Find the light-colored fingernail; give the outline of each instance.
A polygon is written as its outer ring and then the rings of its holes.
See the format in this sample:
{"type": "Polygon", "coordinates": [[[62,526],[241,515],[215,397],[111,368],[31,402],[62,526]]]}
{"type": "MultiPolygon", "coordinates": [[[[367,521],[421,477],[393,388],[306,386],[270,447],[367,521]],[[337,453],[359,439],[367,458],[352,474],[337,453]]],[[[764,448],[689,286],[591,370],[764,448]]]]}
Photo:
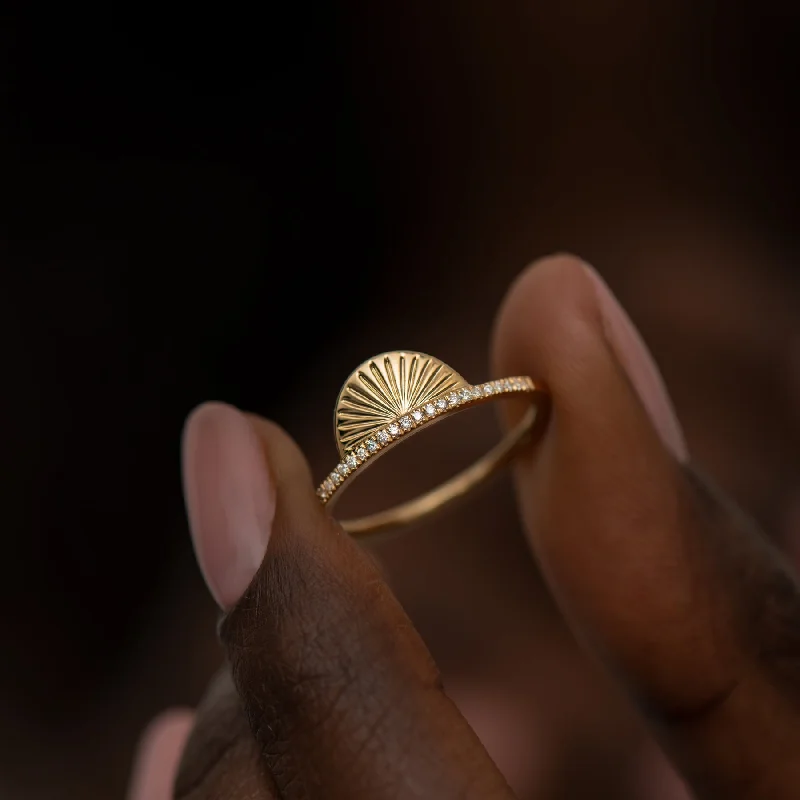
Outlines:
{"type": "Polygon", "coordinates": [[[255,575],[265,555],[275,512],[275,489],[256,431],[246,417],[234,407],[217,403],[208,403],[197,408],[187,419],[183,437],[183,472],[185,501],[195,551],[199,565],[211,594],[223,609],[231,608],[240,598],[255,575]]]}
{"type": "Polygon", "coordinates": [[[171,800],[179,763],[193,723],[194,715],[190,710],[172,710],[154,719],[142,735],[134,761],[128,795],[129,800],[171,800]]]}
{"type": "Polygon", "coordinates": [[[684,436],[662,377],[641,336],[626,313],[597,272],[589,266],[584,266],[594,285],[600,308],[603,315],[606,336],[618,360],[624,369],[638,394],[663,442],[679,461],[688,460],[688,451],[684,436]]]}

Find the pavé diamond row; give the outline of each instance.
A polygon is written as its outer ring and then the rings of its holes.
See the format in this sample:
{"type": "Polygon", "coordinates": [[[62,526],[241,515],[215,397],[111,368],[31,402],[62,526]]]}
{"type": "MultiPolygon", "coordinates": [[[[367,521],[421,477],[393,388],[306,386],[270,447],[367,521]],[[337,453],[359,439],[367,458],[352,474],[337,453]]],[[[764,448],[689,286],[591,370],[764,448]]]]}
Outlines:
{"type": "Polygon", "coordinates": [[[529,377],[511,377],[472,386],[466,386],[430,401],[392,420],[383,428],[362,442],[356,444],[317,489],[317,494],[323,504],[327,503],[345,482],[352,476],[372,457],[392,446],[404,435],[442,415],[480,402],[499,394],[519,392],[533,392],[536,387],[529,377]]]}

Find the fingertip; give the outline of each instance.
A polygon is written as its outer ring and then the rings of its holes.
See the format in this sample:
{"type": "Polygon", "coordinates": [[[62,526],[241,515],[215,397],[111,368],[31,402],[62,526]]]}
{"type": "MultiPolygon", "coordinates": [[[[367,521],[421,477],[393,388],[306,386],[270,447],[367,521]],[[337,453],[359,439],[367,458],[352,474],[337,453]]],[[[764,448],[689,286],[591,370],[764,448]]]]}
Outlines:
{"type": "Polygon", "coordinates": [[[171,800],[173,787],[180,760],[194,720],[194,713],[188,709],[172,709],[161,714],[151,721],[142,734],[134,758],[128,795],[128,800],[171,800]]]}
{"type": "Polygon", "coordinates": [[[659,369],[634,324],[595,269],[581,259],[568,255],[554,255],[536,262],[522,272],[509,290],[499,312],[495,329],[493,352],[498,374],[531,374],[547,383],[561,408],[578,410],[590,398],[598,366],[608,376],[612,371],[626,378],[662,442],[674,457],[681,461],[689,459],[686,442],[659,369]]]}
{"type": "Polygon", "coordinates": [[[532,262],[513,281],[505,295],[496,318],[493,339],[493,354],[498,373],[506,374],[523,365],[519,361],[526,356],[521,347],[531,334],[542,328],[553,326],[559,331],[564,324],[576,321],[592,324],[600,330],[600,319],[597,313],[594,291],[587,277],[584,262],[570,254],[555,254],[532,262]],[[569,308],[569,316],[562,313],[569,308]]]}
{"type": "Polygon", "coordinates": [[[274,475],[276,484],[292,484],[299,487],[316,502],[312,472],[306,456],[292,436],[275,421],[248,412],[247,417],[257,434],[274,475]]]}
{"type": "Polygon", "coordinates": [[[585,263],[571,256],[557,256],[540,261],[523,272],[510,290],[498,317],[495,350],[501,374],[529,374],[548,385],[553,399],[549,424],[540,445],[516,461],[515,477],[524,524],[544,574],[568,617],[583,630],[602,629],[600,635],[616,639],[618,635],[616,616],[642,589],[645,562],[653,575],[646,582],[649,587],[663,566],[663,542],[641,534],[675,513],[678,473],[672,448],[664,446],[663,428],[638,392],[635,381],[611,341],[595,283],[585,263]],[[638,563],[640,575],[630,575],[628,564],[638,563]]]}
{"type": "Polygon", "coordinates": [[[678,460],[684,462],[688,460],[688,448],[680,425],[662,376],[640,333],[598,272],[588,264],[583,267],[592,284],[597,304],[601,313],[604,334],[618,361],[623,367],[662,440],[666,446],[678,460]]]}
{"type": "Polygon", "coordinates": [[[583,378],[582,362],[607,356],[602,334],[602,325],[593,288],[582,261],[574,256],[559,254],[540,259],[523,270],[509,288],[497,314],[492,340],[493,370],[496,374],[528,374],[548,385],[559,406],[570,405],[579,393],[583,378]]]}
{"type": "Polygon", "coordinates": [[[246,415],[234,407],[221,403],[206,403],[195,409],[188,417],[183,433],[182,458],[184,494],[191,535],[199,566],[212,596],[223,609],[232,607],[239,599],[254,576],[264,557],[270,536],[275,508],[275,488],[259,434],[246,415]]]}

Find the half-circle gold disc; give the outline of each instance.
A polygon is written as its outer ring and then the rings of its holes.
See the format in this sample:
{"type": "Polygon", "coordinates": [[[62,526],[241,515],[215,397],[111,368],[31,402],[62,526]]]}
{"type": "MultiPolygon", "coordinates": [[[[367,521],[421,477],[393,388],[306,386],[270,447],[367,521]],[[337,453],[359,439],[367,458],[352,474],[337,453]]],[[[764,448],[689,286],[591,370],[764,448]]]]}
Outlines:
{"type": "Polygon", "coordinates": [[[346,380],[338,396],[334,414],[335,437],[339,453],[342,458],[391,422],[415,408],[469,385],[460,374],[439,360],[424,353],[409,351],[393,351],[380,354],[362,363],[346,380]]]}

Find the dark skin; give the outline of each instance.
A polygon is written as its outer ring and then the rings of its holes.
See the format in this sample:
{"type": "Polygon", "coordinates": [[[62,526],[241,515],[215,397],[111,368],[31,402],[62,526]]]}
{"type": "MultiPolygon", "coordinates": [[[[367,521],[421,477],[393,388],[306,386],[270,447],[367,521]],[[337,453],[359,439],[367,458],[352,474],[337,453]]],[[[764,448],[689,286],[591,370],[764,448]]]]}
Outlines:
{"type": "MultiPolygon", "coordinates": [[[[528,272],[512,287],[498,318],[494,344],[496,374],[532,374],[550,386],[554,407],[541,443],[518,459],[515,475],[520,511],[532,547],[553,595],[579,640],[608,667],[699,798],[796,798],[800,777],[800,588],[788,563],[748,519],[664,441],[610,342],[593,290],[579,264],[561,257],[528,272]]],[[[219,631],[230,669],[218,677],[201,707],[183,757],[175,797],[244,800],[259,798],[511,798],[510,788],[444,690],[431,657],[367,551],[346,536],[318,502],[305,458],[285,433],[271,422],[253,418],[276,489],[276,512],[266,556],[244,596],[224,617],[219,631]]]]}

